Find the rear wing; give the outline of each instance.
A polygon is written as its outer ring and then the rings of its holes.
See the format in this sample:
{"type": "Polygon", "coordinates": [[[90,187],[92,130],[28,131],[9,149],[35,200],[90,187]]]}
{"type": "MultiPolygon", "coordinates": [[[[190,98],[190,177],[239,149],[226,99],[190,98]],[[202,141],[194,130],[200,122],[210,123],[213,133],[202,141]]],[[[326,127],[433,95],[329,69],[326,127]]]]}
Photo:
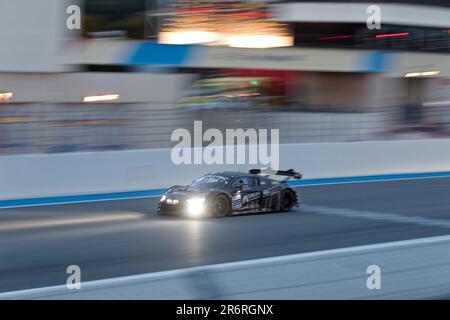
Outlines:
{"type": "Polygon", "coordinates": [[[294,169],[284,170],[263,169],[250,169],[249,172],[251,174],[265,174],[270,175],[285,176],[288,178],[284,180],[286,180],[290,178],[297,179],[302,179],[302,174],[299,173],[294,171],[294,169]]]}

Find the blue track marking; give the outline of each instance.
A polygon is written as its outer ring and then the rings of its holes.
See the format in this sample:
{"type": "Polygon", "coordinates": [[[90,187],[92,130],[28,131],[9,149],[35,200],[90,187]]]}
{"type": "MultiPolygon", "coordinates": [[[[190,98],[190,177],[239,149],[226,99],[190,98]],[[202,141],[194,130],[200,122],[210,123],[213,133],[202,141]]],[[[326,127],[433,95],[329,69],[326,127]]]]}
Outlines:
{"type": "MultiPolygon", "coordinates": [[[[96,194],[78,195],[62,196],[38,198],[4,200],[0,200],[0,209],[5,208],[51,205],[72,203],[87,202],[104,201],[126,199],[159,197],[164,194],[165,189],[153,189],[149,190],[108,193],[96,194]]],[[[345,177],[325,178],[299,180],[289,181],[293,186],[309,186],[333,184],[354,183],[368,182],[387,181],[414,179],[437,178],[450,177],[450,171],[448,172],[437,172],[415,173],[393,174],[345,177]]]]}
{"type": "Polygon", "coordinates": [[[429,172],[425,173],[414,173],[392,174],[361,176],[346,177],[328,178],[309,179],[294,181],[289,182],[296,186],[305,186],[320,185],[333,184],[350,183],[367,182],[388,181],[414,179],[437,178],[446,177],[450,177],[450,172],[429,172]]]}
{"type": "Polygon", "coordinates": [[[105,201],[122,199],[145,198],[161,196],[165,191],[165,189],[153,189],[151,190],[134,191],[124,192],[81,195],[62,196],[39,198],[4,200],[0,200],[0,208],[23,207],[29,206],[50,205],[83,202],[105,201]]]}

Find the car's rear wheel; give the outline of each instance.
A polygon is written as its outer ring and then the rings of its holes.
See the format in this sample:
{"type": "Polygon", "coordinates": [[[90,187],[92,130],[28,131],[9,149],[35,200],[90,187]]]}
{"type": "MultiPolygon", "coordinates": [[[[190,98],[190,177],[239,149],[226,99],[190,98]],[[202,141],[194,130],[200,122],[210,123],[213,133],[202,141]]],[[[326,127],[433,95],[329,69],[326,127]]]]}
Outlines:
{"type": "Polygon", "coordinates": [[[231,214],[231,205],[229,199],[226,195],[222,194],[220,194],[215,197],[213,201],[212,206],[213,215],[216,217],[223,217],[227,216],[231,214]]]}
{"type": "Polygon", "coordinates": [[[285,212],[287,212],[291,210],[293,206],[294,202],[294,197],[293,193],[289,190],[283,190],[281,194],[281,200],[280,207],[280,211],[285,212]]]}

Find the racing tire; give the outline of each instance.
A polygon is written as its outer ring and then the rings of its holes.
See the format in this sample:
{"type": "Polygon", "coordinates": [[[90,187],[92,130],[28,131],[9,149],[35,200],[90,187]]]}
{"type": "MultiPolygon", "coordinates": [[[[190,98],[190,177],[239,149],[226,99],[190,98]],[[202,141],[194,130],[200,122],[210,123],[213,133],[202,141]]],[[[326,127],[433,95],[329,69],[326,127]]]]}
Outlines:
{"type": "Polygon", "coordinates": [[[214,217],[219,218],[225,217],[231,214],[231,204],[229,198],[224,194],[218,194],[214,199],[212,203],[212,212],[214,217]]]}
{"type": "Polygon", "coordinates": [[[294,203],[294,197],[293,193],[289,190],[283,190],[280,197],[280,211],[283,212],[287,212],[291,211],[292,208],[294,203]]]}

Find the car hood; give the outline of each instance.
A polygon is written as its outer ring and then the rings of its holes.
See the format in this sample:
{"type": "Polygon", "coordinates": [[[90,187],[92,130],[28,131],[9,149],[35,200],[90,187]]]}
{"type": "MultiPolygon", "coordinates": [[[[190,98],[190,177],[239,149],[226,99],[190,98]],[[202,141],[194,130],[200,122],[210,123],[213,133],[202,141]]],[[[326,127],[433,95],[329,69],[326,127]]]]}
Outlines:
{"type": "Polygon", "coordinates": [[[166,193],[166,197],[169,197],[175,199],[184,199],[196,197],[205,197],[205,198],[212,194],[214,194],[220,192],[225,192],[224,190],[220,190],[208,188],[194,188],[187,186],[180,186],[170,190],[166,193]]]}
{"type": "Polygon", "coordinates": [[[211,192],[204,190],[196,190],[183,189],[179,190],[173,190],[166,193],[166,197],[169,197],[173,199],[178,199],[178,200],[191,198],[196,197],[205,197],[211,192]]]}

